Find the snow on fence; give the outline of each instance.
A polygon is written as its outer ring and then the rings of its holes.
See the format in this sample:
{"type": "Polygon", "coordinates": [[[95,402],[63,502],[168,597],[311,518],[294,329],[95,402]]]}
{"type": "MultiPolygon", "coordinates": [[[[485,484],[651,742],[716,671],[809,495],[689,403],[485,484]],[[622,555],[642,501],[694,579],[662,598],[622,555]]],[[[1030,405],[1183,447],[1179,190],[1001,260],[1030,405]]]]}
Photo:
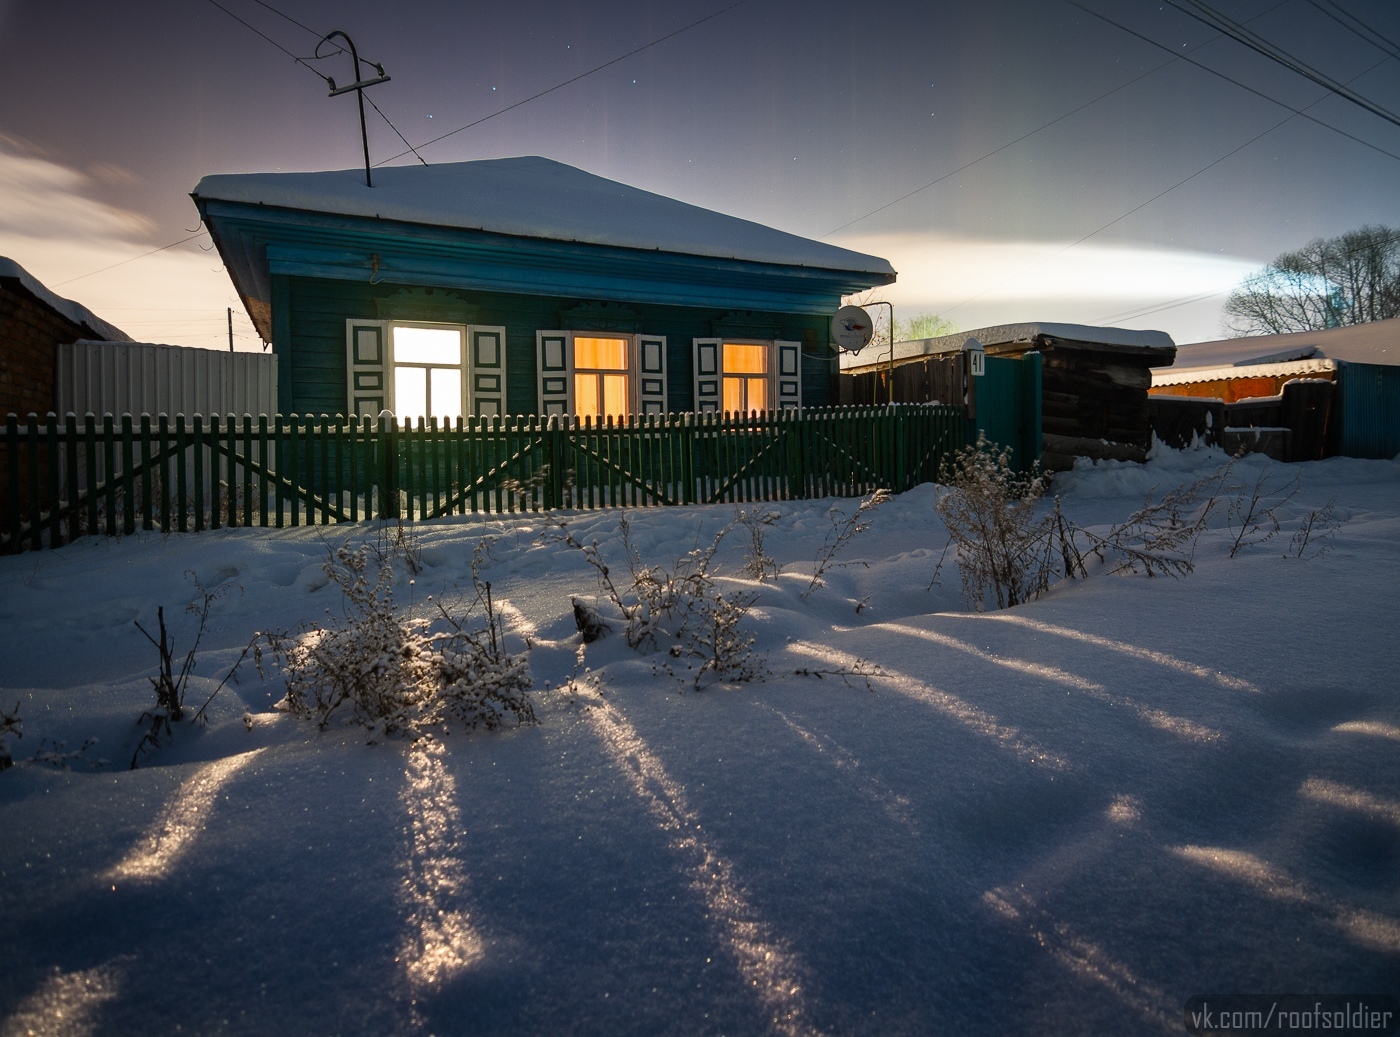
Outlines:
{"type": "Polygon", "coordinates": [[[764,415],[671,414],[602,421],[530,416],[456,419],[452,424],[334,416],[120,417],[31,416],[24,426],[11,414],[0,437],[0,551],[56,547],[88,534],[125,535],[140,529],[186,532],[229,527],[277,527],[387,519],[413,521],[457,514],[738,502],[859,495],[881,487],[898,493],[936,477],[943,459],[968,441],[967,426],[960,408],[927,404],[786,411],[764,415]]]}

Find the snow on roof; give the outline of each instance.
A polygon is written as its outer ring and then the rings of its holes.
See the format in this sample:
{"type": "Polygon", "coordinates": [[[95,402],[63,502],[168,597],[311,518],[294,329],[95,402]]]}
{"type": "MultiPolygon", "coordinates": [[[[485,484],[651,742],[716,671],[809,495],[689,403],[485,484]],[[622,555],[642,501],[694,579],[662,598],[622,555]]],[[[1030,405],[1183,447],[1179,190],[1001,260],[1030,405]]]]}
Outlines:
{"type": "Polygon", "coordinates": [[[1336,371],[1340,364],[1335,360],[1318,357],[1293,361],[1274,363],[1254,363],[1185,368],[1173,367],[1152,370],[1152,383],[1153,387],[1243,378],[1288,376],[1297,377],[1313,374],[1336,371]]]}
{"type": "Polygon", "coordinates": [[[1279,362],[1316,356],[1357,363],[1400,365],[1400,317],[1357,325],[1314,331],[1245,337],[1186,344],[1178,347],[1177,365],[1197,367],[1214,366],[1238,366],[1279,362]]]}
{"type": "MultiPolygon", "coordinates": [[[[969,338],[976,338],[984,347],[1023,342],[1034,342],[1039,336],[1085,343],[1167,350],[1175,348],[1174,342],[1165,331],[1137,330],[1047,322],[1029,322],[976,329],[935,338],[897,342],[894,347],[894,360],[960,350],[969,338]]],[[[866,366],[877,362],[877,358],[868,350],[858,354],[841,354],[841,368],[866,366]]],[[[879,359],[888,358],[887,346],[879,359]]]]}
{"type": "Polygon", "coordinates": [[[525,157],[383,168],[373,172],[374,187],[366,187],[362,169],[293,173],[220,174],[203,177],[193,192],[196,198],[400,221],[537,238],[768,263],[862,272],[894,277],[889,261],[818,242],[613,181],[553,160],[533,156],[525,157]]]}
{"type": "Polygon", "coordinates": [[[107,341],[130,341],[130,336],[99,318],[84,306],[55,294],[13,260],[0,255],[0,278],[10,278],[18,280],[27,291],[53,310],[77,325],[84,325],[97,337],[107,341]]]}

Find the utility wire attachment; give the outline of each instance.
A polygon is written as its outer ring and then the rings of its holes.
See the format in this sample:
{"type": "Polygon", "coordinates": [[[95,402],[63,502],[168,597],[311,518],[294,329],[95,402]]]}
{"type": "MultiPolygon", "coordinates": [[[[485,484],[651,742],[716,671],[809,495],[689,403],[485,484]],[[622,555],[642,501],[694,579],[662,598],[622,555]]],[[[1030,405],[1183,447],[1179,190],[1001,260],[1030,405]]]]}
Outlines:
{"type": "Polygon", "coordinates": [[[363,90],[367,87],[389,81],[390,77],[386,74],[382,65],[369,62],[359,57],[355,45],[348,35],[342,31],[336,30],[323,37],[317,46],[316,57],[321,57],[319,53],[321,46],[336,37],[343,39],[350,50],[355,81],[342,87],[337,87],[334,79],[327,77],[326,81],[332,97],[354,90],[357,95],[367,187],[372,187],[371,170],[368,147],[363,90]],[[369,65],[378,74],[372,78],[361,78],[361,63],[369,65]]]}

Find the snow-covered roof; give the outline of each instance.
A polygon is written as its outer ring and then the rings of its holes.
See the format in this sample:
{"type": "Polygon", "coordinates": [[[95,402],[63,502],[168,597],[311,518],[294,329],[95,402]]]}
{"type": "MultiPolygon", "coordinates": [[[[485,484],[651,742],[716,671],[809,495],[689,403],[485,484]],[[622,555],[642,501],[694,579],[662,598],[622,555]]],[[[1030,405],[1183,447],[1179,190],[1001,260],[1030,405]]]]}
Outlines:
{"type": "Polygon", "coordinates": [[[98,317],[84,306],[55,294],[29,273],[19,263],[0,255],[0,278],[16,279],[32,295],[53,310],[77,325],[86,326],[94,337],[108,341],[130,341],[130,336],[98,317]]]}
{"type": "Polygon", "coordinates": [[[1357,325],[1314,331],[1236,338],[1186,344],[1178,347],[1177,366],[1239,366],[1279,362],[1316,356],[1357,363],[1400,365],[1400,317],[1357,325]]]}
{"type": "Polygon", "coordinates": [[[1153,387],[1243,378],[1268,377],[1299,377],[1336,371],[1339,365],[1336,360],[1315,357],[1301,360],[1273,363],[1255,363],[1182,368],[1178,367],[1162,368],[1151,371],[1153,387]]]}
{"type": "MultiPolygon", "coordinates": [[[[1176,346],[1166,331],[1138,330],[1048,322],[1029,322],[988,327],[934,338],[896,342],[894,348],[894,360],[960,350],[969,338],[976,338],[984,347],[1018,343],[1033,343],[1039,336],[1085,343],[1136,348],[1170,350],[1176,346]]],[[[841,354],[841,368],[851,368],[866,366],[888,358],[888,347],[880,349],[873,345],[859,354],[841,354]]]]}
{"type": "Polygon", "coordinates": [[[373,172],[374,187],[365,186],[363,169],[292,173],[219,174],[203,177],[193,192],[196,199],[246,203],[313,212],[391,220],[528,237],[776,264],[872,273],[892,279],[894,272],[888,261],[802,237],[616,182],[553,160],[532,156],[489,160],[382,168],[373,172]]]}

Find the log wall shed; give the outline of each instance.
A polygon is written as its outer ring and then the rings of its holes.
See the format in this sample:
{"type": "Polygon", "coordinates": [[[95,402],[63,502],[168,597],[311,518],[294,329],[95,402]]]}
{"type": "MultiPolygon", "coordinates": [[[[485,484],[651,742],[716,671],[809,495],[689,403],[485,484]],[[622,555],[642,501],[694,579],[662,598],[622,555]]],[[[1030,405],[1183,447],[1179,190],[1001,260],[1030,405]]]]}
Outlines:
{"type": "Polygon", "coordinates": [[[853,402],[864,402],[871,392],[883,391],[892,366],[896,402],[926,402],[948,381],[934,369],[959,353],[969,338],[977,338],[989,357],[1018,357],[1034,351],[1042,355],[1042,466],[1050,471],[1070,469],[1076,457],[1145,461],[1151,433],[1148,415],[1148,391],[1152,383],[1152,369],[1171,365],[1177,350],[1167,333],[1051,323],[1029,323],[976,329],[939,338],[895,343],[892,359],[864,353],[842,356],[843,402],[849,393],[853,402]]]}

